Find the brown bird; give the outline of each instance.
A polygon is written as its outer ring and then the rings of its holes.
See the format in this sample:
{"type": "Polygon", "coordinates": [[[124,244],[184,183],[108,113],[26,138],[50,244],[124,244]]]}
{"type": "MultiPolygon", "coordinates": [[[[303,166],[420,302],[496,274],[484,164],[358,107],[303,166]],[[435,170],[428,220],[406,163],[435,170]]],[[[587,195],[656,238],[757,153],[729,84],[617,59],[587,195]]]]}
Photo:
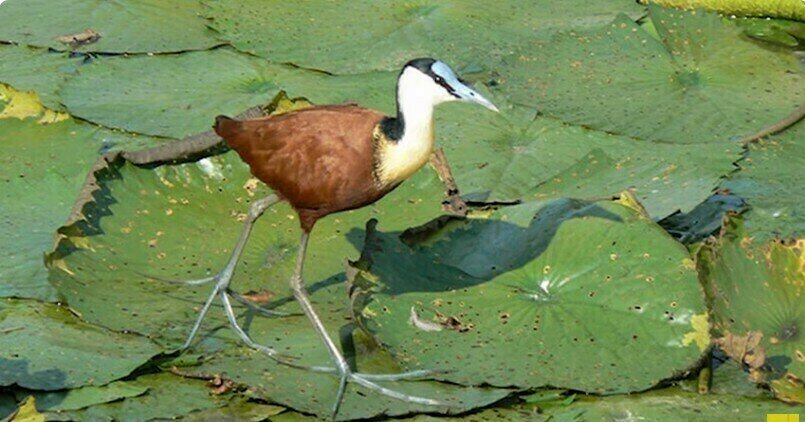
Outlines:
{"type": "Polygon", "coordinates": [[[303,283],[302,273],[309,234],[318,220],[332,213],[363,207],[375,202],[394,189],[429,161],[434,150],[434,107],[440,103],[459,100],[476,103],[494,111],[499,111],[493,104],[468,86],[443,62],[428,58],[411,60],[403,68],[397,80],[397,115],[393,117],[355,105],[332,105],[312,107],[279,115],[251,120],[237,121],[224,116],[217,116],[214,129],[249,166],[253,175],[269,186],[275,193],[253,203],[239,239],[225,268],[217,276],[185,282],[194,285],[215,281],[216,285],[201,311],[183,349],[189,347],[215,297],[220,296],[231,325],[244,342],[283,363],[299,367],[281,358],[273,348],[257,344],[238,325],[230,301],[230,296],[248,305],[247,301],[230,290],[229,283],[254,223],[267,208],[280,201],[287,201],[299,215],[302,232],[296,267],[290,282],[294,296],[317,331],[335,364],[335,368],[313,367],[305,368],[340,374],[340,384],[332,414],[337,413],[347,382],[354,382],[388,396],[411,402],[433,405],[442,404],[434,400],[405,395],[378,385],[373,381],[409,379],[426,375],[431,371],[419,371],[390,375],[359,374],[353,372],[313,308],[303,283]]]}

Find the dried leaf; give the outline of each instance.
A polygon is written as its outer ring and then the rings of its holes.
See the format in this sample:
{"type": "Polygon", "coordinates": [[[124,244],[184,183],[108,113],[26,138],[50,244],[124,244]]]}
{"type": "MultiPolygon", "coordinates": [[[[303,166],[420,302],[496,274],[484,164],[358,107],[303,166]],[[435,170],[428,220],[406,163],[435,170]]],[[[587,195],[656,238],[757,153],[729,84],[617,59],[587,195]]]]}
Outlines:
{"type": "Polygon", "coordinates": [[[261,290],[257,291],[253,290],[249,290],[241,296],[253,303],[257,304],[261,304],[270,302],[275,296],[274,292],[270,290],[261,290]]]}
{"type": "Polygon", "coordinates": [[[63,35],[56,37],[56,40],[61,43],[66,44],[73,48],[80,46],[85,45],[91,44],[97,42],[101,38],[101,34],[91,29],[87,29],[81,32],[73,34],[63,35]]]}
{"type": "Polygon", "coordinates": [[[765,364],[766,356],[764,349],[760,344],[763,337],[763,333],[759,331],[749,331],[745,336],[736,336],[728,332],[725,336],[715,340],[716,344],[729,356],[739,362],[746,364],[752,369],[759,369],[765,364]]]}

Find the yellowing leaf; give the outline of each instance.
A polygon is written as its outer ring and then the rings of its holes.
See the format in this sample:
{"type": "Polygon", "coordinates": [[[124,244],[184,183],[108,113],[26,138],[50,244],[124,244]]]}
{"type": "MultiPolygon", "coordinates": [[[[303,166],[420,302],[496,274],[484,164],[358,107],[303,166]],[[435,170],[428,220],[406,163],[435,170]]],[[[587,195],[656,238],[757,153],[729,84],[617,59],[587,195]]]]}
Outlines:
{"type": "Polygon", "coordinates": [[[53,123],[65,120],[69,118],[68,114],[53,111],[45,108],[40,101],[38,95],[33,92],[29,92],[19,91],[5,84],[0,84],[0,101],[6,103],[4,108],[0,112],[0,119],[11,118],[21,119],[38,117],[40,123],[53,123]]]}
{"type": "Polygon", "coordinates": [[[34,397],[28,396],[21,405],[16,415],[13,419],[14,422],[44,422],[46,417],[37,411],[34,397]]]}
{"type": "Polygon", "coordinates": [[[705,350],[709,347],[711,339],[709,331],[710,327],[707,313],[695,315],[691,318],[691,325],[693,330],[685,335],[682,340],[683,345],[687,346],[694,342],[701,351],[705,350]]]}

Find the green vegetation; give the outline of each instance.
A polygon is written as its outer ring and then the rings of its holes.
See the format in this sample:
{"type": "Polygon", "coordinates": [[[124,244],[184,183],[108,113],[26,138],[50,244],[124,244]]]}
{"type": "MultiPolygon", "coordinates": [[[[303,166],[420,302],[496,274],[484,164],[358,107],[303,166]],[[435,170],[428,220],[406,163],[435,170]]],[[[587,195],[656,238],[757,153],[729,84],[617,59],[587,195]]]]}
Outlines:
{"type": "MultiPolygon", "coordinates": [[[[296,420],[327,416],[339,382],[334,376],[281,365],[241,343],[216,306],[189,352],[178,353],[209,288],[179,286],[163,281],[211,276],[225,264],[251,202],[268,193],[234,152],[219,147],[177,162],[133,164],[125,152],[182,145],[183,138],[208,130],[217,114],[235,115],[257,105],[272,113],[308,104],[353,102],[392,113],[396,75],[404,61],[423,55],[442,58],[502,109],[500,115],[453,103],[436,112],[437,144],[444,149],[461,192],[472,208],[466,218],[443,215],[443,184],[428,167],[376,204],[322,219],[312,237],[305,274],[313,303],[352,364],[363,373],[390,373],[421,368],[442,370],[421,380],[381,383],[403,393],[440,399],[446,406],[428,407],[399,401],[350,385],[338,419],[382,418],[499,420],[762,420],[766,413],[803,413],[805,369],[805,275],[803,198],[799,181],[804,165],[802,47],[805,22],[760,17],[804,18],[785,2],[718,2],[666,2],[682,8],[697,6],[753,17],[723,17],[713,12],[642,6],[630,0],[566,1],[532,5],[517,1],[391,1],[69,0],[56,7],[49,0],[8,0],[0,6],[0,274],[0,419],[29,420],[296,420]]],[[[231,285],[260,306],[291,314],[270,318],[238,303],[235,310],[250,336],[305,365],[331,365],[327,354],[287,287],[296,257],[299,223],[290,206],[278,204],[258,222],[231,285]]]]}

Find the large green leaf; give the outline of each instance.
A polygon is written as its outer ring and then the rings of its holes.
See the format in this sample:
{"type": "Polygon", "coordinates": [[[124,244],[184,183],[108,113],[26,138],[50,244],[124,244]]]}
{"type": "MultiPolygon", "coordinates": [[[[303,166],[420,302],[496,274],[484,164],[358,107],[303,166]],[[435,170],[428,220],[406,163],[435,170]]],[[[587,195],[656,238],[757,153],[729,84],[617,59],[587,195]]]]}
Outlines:
{"type": "MultiPolygon", "coordinates": [[[[187,335],[200,305],[209,293],[209,286],[192,288],[171,285],[145,277],[142,273],[177,279],[206,276],[222,268],[241,229],[240,220],[252,199],[267,193],[267,189],[247,190],[248,168],[232,153],[189,164],[143,169],[120,163],[98,173],[99,189],[82,210],[87,219],[60,231],[71,234],[49,258],[52,264],[51,279],[65,299],[89,321],[114,329],[147,334],[169,351],[178,347],[187,335]]],[[[389,357],[352,339],[344,285],[344,258],[357,258],[361,237],[348,236],[371,217],[379,218],[398,230],[439,216],[442,187],[435,174],[423,171],[376,205],[332,216],[320,221],[313,232],[305,274],[317,310],[335,338],[343,337],[347,354],[355,357],[359,370],[390,373],[399,369],[389,357]]],[[[198,366],[186,369],[190,373],[222,373],[268,400],[313,414],[327,415],[339,384],[335,376],[279,366],[267,357],[244,346],[227,327],[221,308],[216,305],[202,328],[195,350],[212,357],[198,366]]],[[[300,232],[298,219],[288,206],[283,204],[269,209],[255,227],[255,231],[238,268],[232,287],[240,292],[270,290],[274,299],[267,304],[291,312],[300,312],[287,286],[295,260],[300,232]]],[[[347,419],[389,414],[397,415],[415,411],[461,411],[488,404],[508,395],[508,390],[464,388],[433,382],[402,382],[388,385],[407,393],[443,399],[455,405],[451,409],[416,406],[383,397],[362,388],[350,387],[339,417],[347,419]]],[[[325,349],[305,317],[267,318],[246,311],[245,326],[256,342],[272,346],[308,365],[331,365],[325,349]]]]}
{"type": "Polygon", "coordinates": [[[460,384],[536,387],[547,385],[599,393],[617,393],[644,390],[695,365],[709,341],[704,301],[688,252],[647,217],[619,203],[558,199],[503,208],[486,218],[447,222],[427,231],[404,237],[402,243],[396,235],[370,232],[359,267],[371,266],[355,278],[355,311],[363,326],[408,369],[427,367],[450,371],[442,378],[460,384]]]}
{"type": "Polygon", "coordinates": [[[6,392],[0,391],[0,416],[1,420],[5,420],[9,416],[16,411],[17,407],[17,403],[16,399],[13,394],[6,392]]]}
{"type": "Polygon", "coordinates": [[[800,184],[792,178],[805,167],[805,124],[799,123],[781,135],[749,145],[749,153],[746,159],[739,162],[740,170],[729,177],[721,186],[746,199],[752,209],[746,215],[746,229],[757,241],[764,241],[774,237],[805,236],[805,213],[802,208],[803,204],[800,184]]]}
{"type": "Polygon", "coordinates": [[[69,81],[62,91],[63,102],[72,114],[103,125],[140,133],[178,138],[209,130],[217,113],[235,115],[252,106],[269,103],[279,90],[266,61],[225,49],[176,55],[123,57],[100,59],[82,68],[78,75],[69,81]]]}
{"type": "Polygon", "coordinates": [[[801,298],[805,284],[803,240],[789,245],[778,241],[753,243],[739,217],[726,221],[724,231],[718,242],[706,246],[699,251],[698,260],[702,280],[708,293],[715,327],[722,336],[742,337],[751,332],[760,332],[763,336],[761,344],[766,356],[766,363],[772,379],[789,373],[800,380],[805,380],[805,361],[803,355],[805,340],[802,331],[805,326],[805,306],[801,298]]]}
{"type": "Polygon", "coordinates": [[[748,18],[735,19],[735,22],[744,32],[747,36],[767,42],[793,48],[797,47],[805,38],[805,22],[780,19],[748,18]]]}
{"type": "Polygon", "coordinates": [[[229,396],[217,397],[211,394],[209,384],[205,381],[184,378],[166,373],[160,373],[140,376],[130,383],[146,388],[146,393],[114,402],[96,405],[80,410],[53,412],[46,413],[48,420],[116,420],[135,421],[164,420],[183,417],[194,412],[215,409],[227,404],[229,396]]]}
{"type": "MultiPolygon", "coordinates": [[[[513,421],[591,422],[604,421],[614,422],[623,421],[682,421],[699,422],[720,421],[724,420],[753,422],[765,419],[767,414],[794,414],[802,410],[770,399],[757,399],[725,394],[701,394],[683,391],[675,387],[637,394],[602,397],[576,395],[573,399],[560,400],[550,403],[539,403],[539,407],[528,404],[523,404],[506,407],[489,408],[481,412],[454,418],[443,419],[422,415],[405,420],[420,422],[437,422],[447,420],[476,421],[513,421]]],[[[305,419],[294,419],[290,413],[277,421],[292,421],[305,419]]]]}
{"type": "Polygon", "coordinates": [[[55,230],[68,219],[71,208],[89,169],[103,151],[148,143],[149,139],[113,132],[70,119],[46,125],[40,124],[33,118],[21,119],[0,119],[0,182],[4,183],[0,197],[0,235],[4,240],[0,245],[0,297],[20,297],[53,300],[56,292],[47,282],[47,275],[43,262],[43,254],[52,248],[55,230]]]}
{"type": "Polygon", "coordinates": [[[232,400],[227,406],[193,413],[184,418],[184,420],[196,422],[204,422],[213,420],[218,421],[251,421],[256,422],[265,421],[272,417],[285,411],[286,409],[280,406],[258,403],[242,400],[232,400]]]}
{"type": "Polygon", "coordinates": [[[49,108],[58,110],[62,108],[59,97],[56,91],[68,76],[73,73],[81,58],[71,58],[65,53],[51,53],[44,50],[12,45],[0,45],[0,82],[8,84],[19,90],[36,92],[44,105],[49,108]]]}
{"type": "Polygon", "coordinates": [[[116,381],[104,386],[88,386],[74,389],[49,392],[31,392],[27,391],[21,392],[17,396],[29,394],[35,396],[37,410],[41,411],[58,412],[70,410],[78,410],[95,405],[143,395],[148,391],[148,387],[137,382],[123,381],[116,381]]]}
{"type": "Polygon", "coordinates": [[[607,27],[591,31],[571,31],[563,33],[549,43],[535,42],[512,56],[507,66],[501,69],[503,76],[500,87],[516,101],[535,106],[546,113],[570,122],[634,137],[677,143],[723,142],[751,134],[784,118],[800,106],[805,90],[796,60],[790,53],[770,51],[740,37],[740,28],[714,14],[703,12],[683,12],[651,6],[649,16],[658,34],[657,38],[623,15],[607,27]]]}
{"type": "Polygon", "coordinates": [[[508,54],[523,37],[545,37],[552,32],[562,28],[601,26],[619,12],[627,12],[637,17],[643,8],[627,0],[543,2],[539,4],[526,4],[513,0],[492,2],[480,1],[448,1],[418,0],[413,2],[381,1],[310,1],[301,3],[255,0],[216,0],[205,2],[209,9],[205,14],[212,19],[211,27],[220,32],[222,39],[245,51],[265,57],[277,62],[289,62],[306,67],[322,69],[338,74],[364,72],[370,70],[396,70],[409,60],[421,56],[433,56],[458,64],[489,68],[496,58],[508,54]]]}
{"type": "Polygon", "coordinates": [[[747,398],[738,396],[714,394],[702,394],[680,391],[676,389],[666,389],[634,395],[601,398],[583,397],[568,406],[560,406],[549,409],[544,412],[553,421],[610,421],[635,420],[662,421],[681,420],[695,422],[703,422],[717,420],[744,421],[751,422],[765,419],[768,414],[788,414],[801,412],[802,410],[773,400],[747,398]]]}
{"type": "Polygon", "coordinates": [[[660,219],[679,210],[687,212],[709,197],[722,176],[734,169],[732,162],[740,158],[741,148],[734,144],[706,144],[684,145],[660,143],[614,135],[565,124],[557,120],[540,116],[532,109],[508,104],[501,96],[494,96],[503,112],[496,114],[462,104],[448,105],[438,112],[438,136],[450,158],[459,188],[472,199],[500,201],[554,197],[595,197],[614,194],[631,188],[652,217],[660,219]]]}
{"type": "Polygon", "coordinates": [[[748,209],[745,201],[741,198],[723,191],[719,191],[687,213],[678,213],[670,216],[658,222],[667,232],[683,243],[688,244],[699,242],[719,231],[724,217],[728,212],[741,213],[748,209]]]}
{"type": "Polygon", "coordinates": [[[57,390],[88,385],[103,385],[126,376],[159,352],[159,348],[149,340],[141,336],[130,334],[119,334],[81,321],[64,307],[31,301],[4,299],[0,301],[0,379],[0,386],[16,385],[37,390],[57,390]]]}
{"type": "MultiPolygon", "coordinates": [[[[751,380],[749,372],[744,370],[743,365],[731,359],[722,363],[712,370],[712,376],[710,380],[710,387],[707,394],[731,395],[754,398],[772,398],[773,396],[769,390],[764,388],[751,380]]],[[[698,392],[700,387],[698,378],[679,381],[677,384],[682,390],[692,392],[698,392]]]]}
{"type": "Polygon", "coordinates": [[[805,8],[800,0],[779,0],[775,1],[757,0],[639,0],[643,3],[654,3],[668,7],[674,7],[686,9],[703,8],[721,13],[727,15],[742,15],[767,17],[769,16],[803,20],[805,17],[805,8]]]}
{"type": "Polygon", "coordinates": [[[132,53],[152,53],[207,49],[219,43],[206,26],[206,22],[199,14],[201,6],[199,0],[176,0],[169,2],[158,0],[64,0],[56,4],[49,0],[6,0],[0,10],[0,40],[62,50],[72,49],[87,52],[132,53]],[[101,36],[96,42],[74,47],[61,42],[57,38],[81,33],[91,29],[101,36]]]}

